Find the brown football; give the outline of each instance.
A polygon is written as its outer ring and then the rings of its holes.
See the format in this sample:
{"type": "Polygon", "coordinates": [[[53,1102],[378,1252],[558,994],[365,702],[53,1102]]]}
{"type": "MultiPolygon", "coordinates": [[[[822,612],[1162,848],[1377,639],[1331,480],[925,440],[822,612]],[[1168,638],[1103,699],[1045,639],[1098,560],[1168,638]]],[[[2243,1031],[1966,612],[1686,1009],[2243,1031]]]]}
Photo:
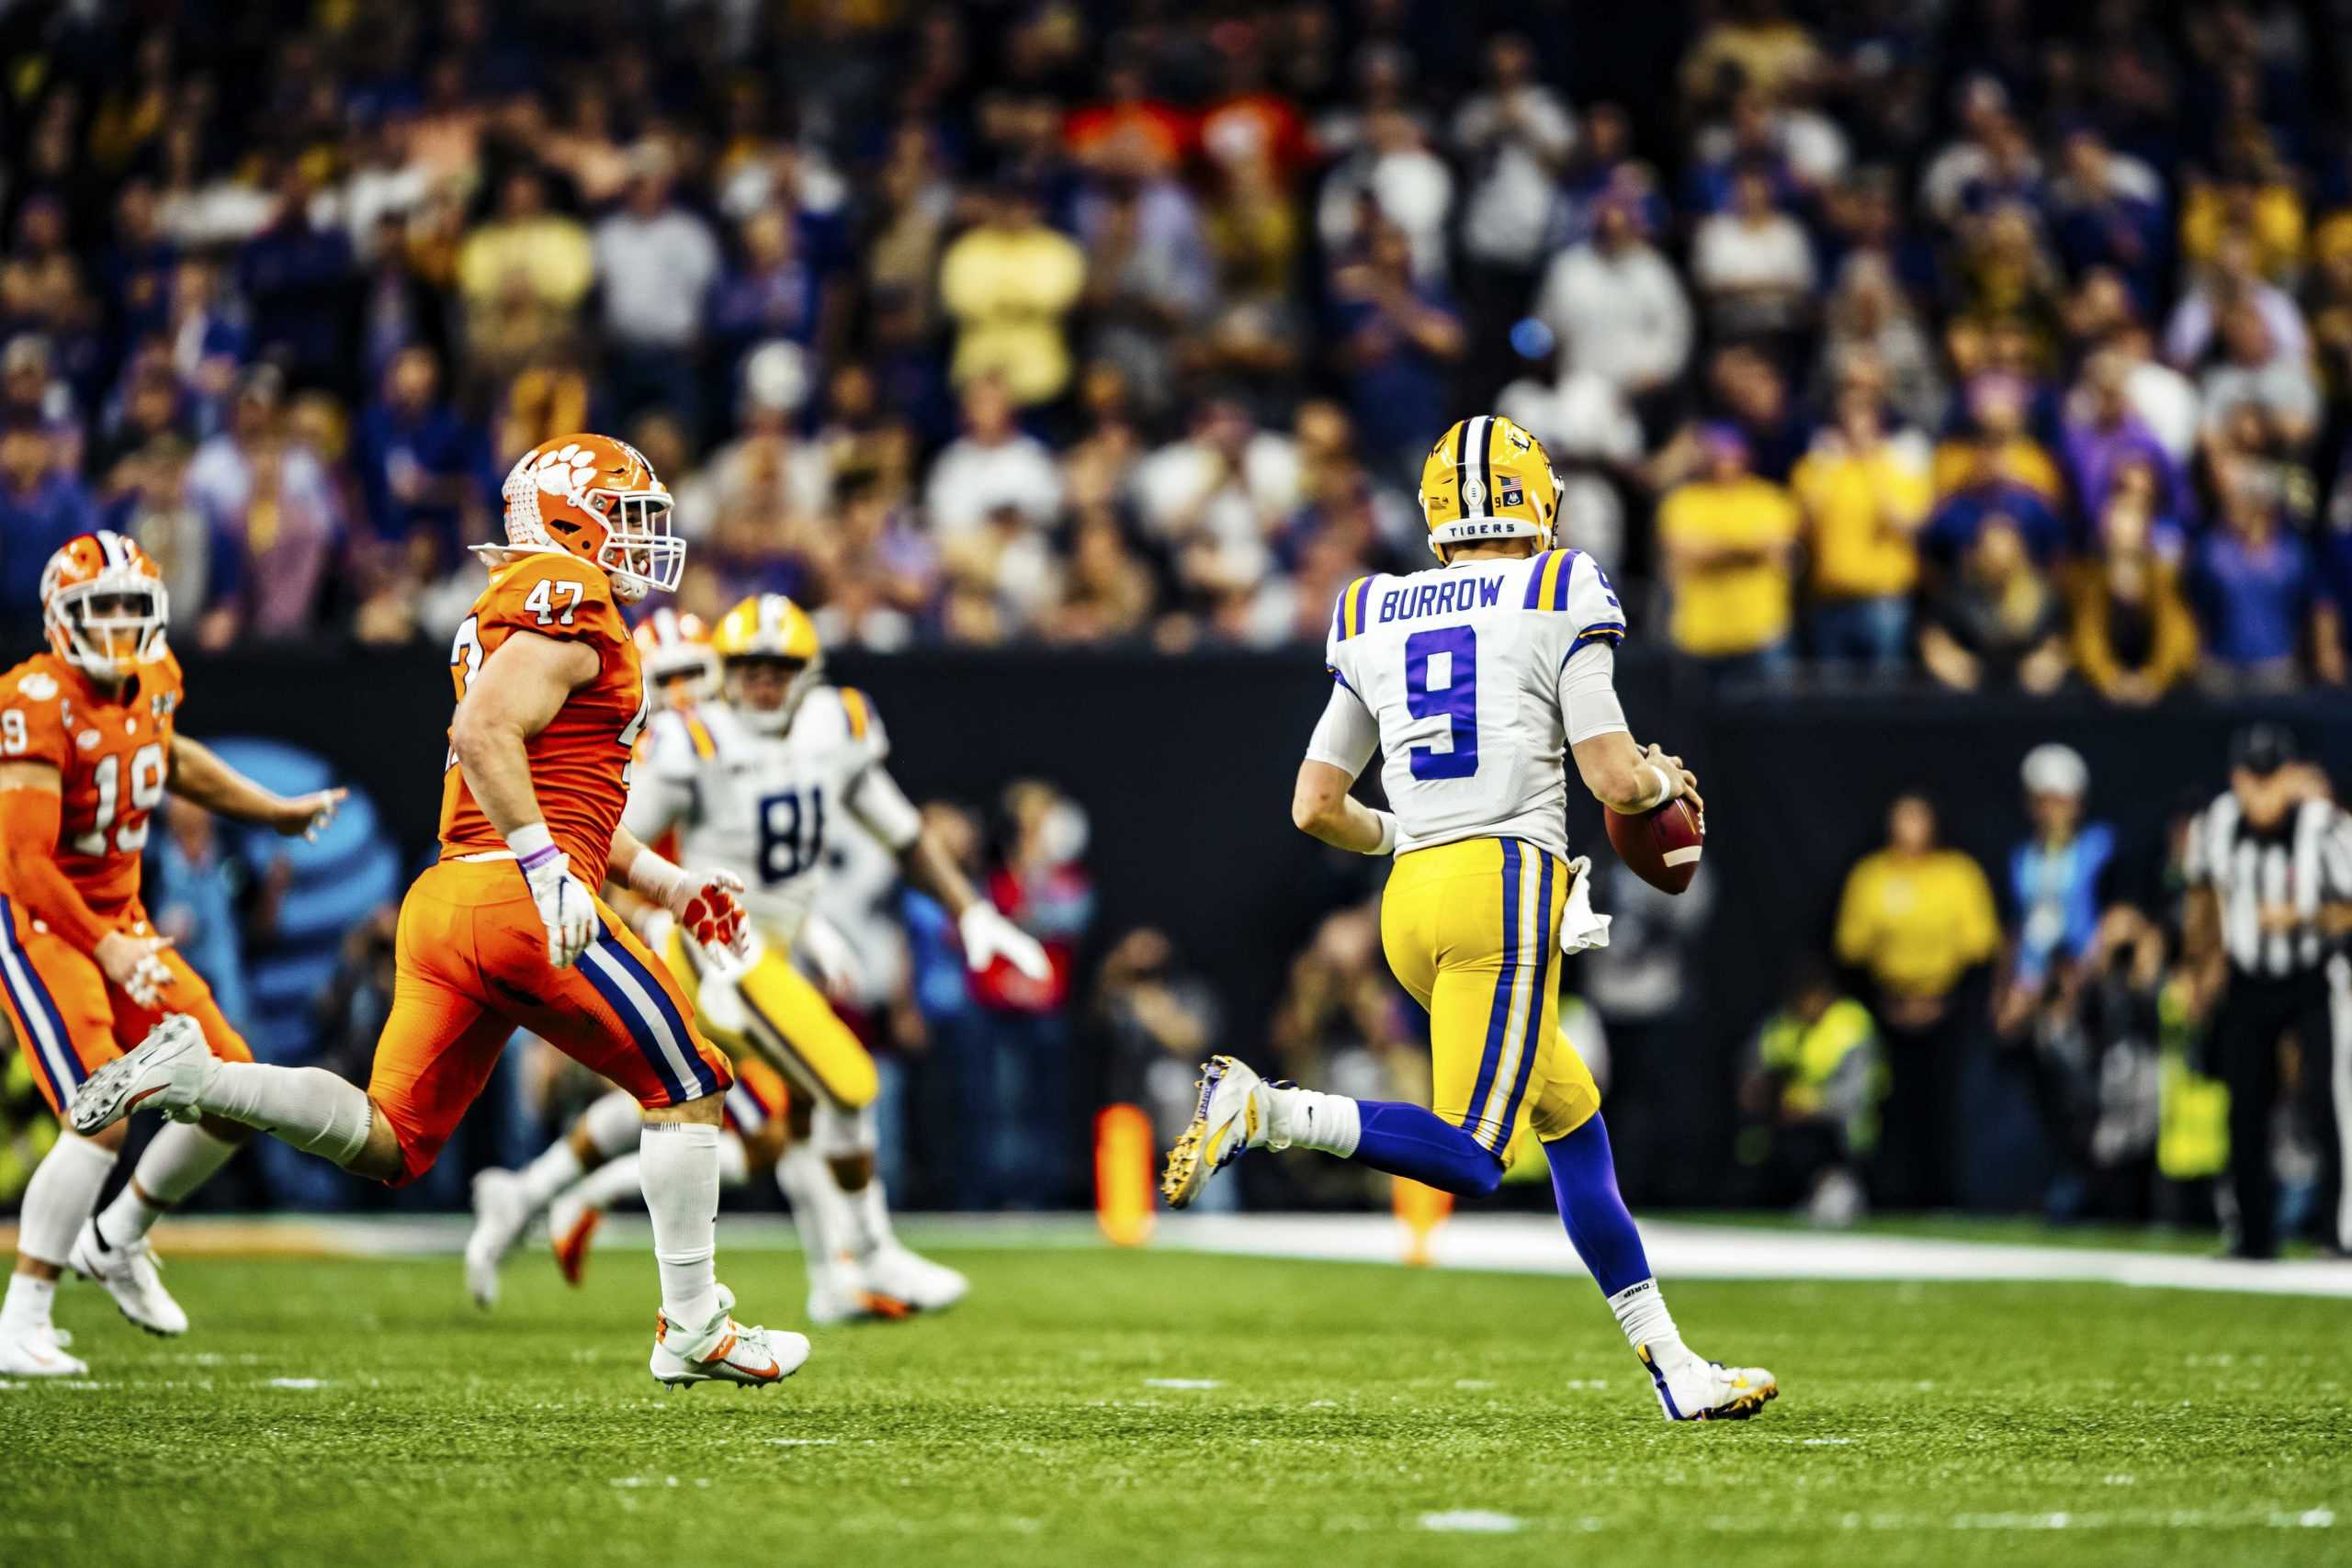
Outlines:
{"type": "Polygon", "coordinates": [[[1609,838],[1623,863],[1648,884],[1668,894],[1680,894],[1689,887],[1700,866],[1705,837],[1703,815],[1692,810],[1687,800],[1679,797],[1645,813],[1627,815],[1605,808],[1606,826],[1609,838]]]}

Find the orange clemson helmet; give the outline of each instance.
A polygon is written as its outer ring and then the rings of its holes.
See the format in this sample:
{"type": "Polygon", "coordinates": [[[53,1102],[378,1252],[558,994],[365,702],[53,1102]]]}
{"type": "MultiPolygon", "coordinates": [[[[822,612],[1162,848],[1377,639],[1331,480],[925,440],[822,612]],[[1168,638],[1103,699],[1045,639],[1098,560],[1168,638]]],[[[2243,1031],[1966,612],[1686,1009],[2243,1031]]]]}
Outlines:
{"type": "Polygon", "coordinates": [[[558,549],[571,553],[606,571],[618,599],[633,603],[652,590],[674,591],[681,578],[686,542],[672,527],[673,499],[641,452],[625,442],[592,433],[556,437],[531,449],[514,466],[503,486],[506,545],[474,547],[498,554],[558,549]]]}
{"type": "Polygon", "coordinates": [[[140,668],[164,656],[169,594],[153,562],[134,540],[108,529],[75,536],[51,555],[40,577],[40,591],[44,626],[51,649],[59,657],[98,680],[111,682],[138,674],[140,668]]]}
{"type": "Polygon", "coordinates": [[[708,631],[699,616],[665,606],[658,608],[636,626],[632,633],[645,675],[674,704],[710,697],[719,689],[721,668],[708,631]]]}

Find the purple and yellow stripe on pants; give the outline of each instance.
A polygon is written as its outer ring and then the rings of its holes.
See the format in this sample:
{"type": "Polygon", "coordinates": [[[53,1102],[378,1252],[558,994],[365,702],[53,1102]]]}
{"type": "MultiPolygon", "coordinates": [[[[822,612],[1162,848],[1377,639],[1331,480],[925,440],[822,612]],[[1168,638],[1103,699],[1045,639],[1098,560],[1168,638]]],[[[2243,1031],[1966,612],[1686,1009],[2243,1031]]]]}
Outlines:
{"type": "Polygon", "coordinates": [[[1571,875],[1559,857],[1521,840],[1487,838],[1432,847],[1398,856],[1382,900],[1383,947],[1397,977],[1430,1014],[1431,1110],[1499,1156],[1523,1111],[1544,1139],[1564,1136],[1598,1109],[1598,1090],[1582,1061],[1557,1033],[1558,930],[1571,875]]]}

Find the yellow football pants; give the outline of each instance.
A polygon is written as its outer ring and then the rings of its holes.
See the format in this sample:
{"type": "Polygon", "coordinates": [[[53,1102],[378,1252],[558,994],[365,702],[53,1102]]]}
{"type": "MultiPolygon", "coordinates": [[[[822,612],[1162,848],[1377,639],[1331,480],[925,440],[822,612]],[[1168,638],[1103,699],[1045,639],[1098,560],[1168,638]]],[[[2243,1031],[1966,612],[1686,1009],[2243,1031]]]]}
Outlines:
{"type": "Polygon", "coordinates": [[[1545,1142],[1565,1136],[1591,1118],[1600,1105],[1593,1075],[1558,1030],[1559,924],[1573,875],[1561,859],[1518,840],[1477,839],[1408,852],[1396,859],[1382,901],[1382,943],[1393,973],[1430,1015],[1433,1111],[1500,1156],[1522,1117],[1545,1142]]]}
{"type": "Polygon", "coordinates": [[[696,1022],[707,1038],[739,1059],[748,1051],[775,1066],[796,1092],[844,1111],[854,1111],[874,1101],[879,1089],[873,1057],[817,987],[792,965],[784,952],[771,946],[731,987],[714,985],[707,998],[704,991],[707,961],[673,927],[662,953],[696,1010],[696,1022]]]}

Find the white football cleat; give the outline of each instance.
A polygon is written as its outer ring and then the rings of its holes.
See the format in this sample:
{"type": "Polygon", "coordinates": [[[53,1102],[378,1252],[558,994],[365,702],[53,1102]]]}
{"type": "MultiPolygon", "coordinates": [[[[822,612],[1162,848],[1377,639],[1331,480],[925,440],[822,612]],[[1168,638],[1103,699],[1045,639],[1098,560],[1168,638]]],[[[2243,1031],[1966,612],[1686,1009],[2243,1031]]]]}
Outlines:
{"type": "Polygon", "coordinates": [[[58,1330],[46,1325],[0,1330],[0,1377],[75,1377],[88,1374],[87,1364],[65,1351],[58,1330]]]}
{"type": "Polygon", "coordinates": [[[858,1264],[866,1295],[899,1304],[904,1311],[896,1314],[885,1312],[880,1315],[903,1315],[907,1312],[940,1312],[953,1306],[967,1293],[970,1282],[960,1272],[923,1258],[894,1241],[876,1248],[858,1264]]]}
{"type": "Polygon", "coordinates": [[[1777,1398],[1777,1382],[1770,1371],[1755,1368],[1727,1368],[1721,1363],[1690,1357],[1670,1371],[1662,1371],[1645,1345],[1636,1352],[1650,1374],[1666,1419],[1672,1421],[1745,1420],[1759,1412],[1765,1404],[1777,1398]]]}
{"type": "Polygon", "coordinates": [[[477,1305],[486,1310],[495,1306],[499,1294],[499,1268],[531,1218],[530,1209],[522,1194],[519,1177],[511,1171],[494,1168],[483,1169],[474,1177],[471,1190],[474,1224],[463,1253],[466,1287],[477,1305]]]}
{"type": "Polygon", "coordinates": [[[798,1333],[737,1325],[731,1317],[734,1296],[724,1285],[718,1287],[719,1309],[709,1322],[692,1333],[670,1324],[664,1313],[657,1313],[657,1332],[649,1367],[654,1380],[667,1386],[678,1387],[716,1381],[753,1387],[772,1385],[795,1373],[808,1359],[811,1342],[798,1333]]]}
{"type": "Polygon", "coordinates": [[[68,1266],[77,1276],[103,1284],[126,1319],[147,1332],[161,1337],[175,1337],[187,1331],[189,1318],[159,1280],[160,1262],[145,1236],[119,1246],[106,1243],[95,1219],[85,1222],[69,1254],[68,1266]]]}
{"type": "Polygon", "coordinates": [[[550,1247],[560,1273],[568,1284],[578,1287],[582,1281],[593,1238],[604,1216],[604,1211],[567,1192],[559,1195],[549,1206],[548,1216],[550,1247]]]}
{"type": "Polygon", "coordinates": [[[1265,1081],[1238,1058],[1219,1055],[1202,1064],[1195,1113],[1169,1153],[1161,1182],[1161,1192],[1171,1208],[1186,1208],[1212,1176],[1249,1149],[1264,1146],[1272,1119],[1265,1081]]]}
{"type": "Polygon", "coordinates": [[[903,1317],[911,1310],[907,1304],[868,1290],[863,1271],[845,1257],[831,1262],[812,1264],[809,1269],[809,1287],[806,1308],[808,1319],[814,1325],[827,1326],[868,1320],[903,1317]]]}
{"type": "Polygon", "coordinates": [[[186,1014],[166,1014],[134,1049],[91,1072],[68,1101],[68,1118],[75,1133],[88,1137],[141,1108],[157,1111],[175,1121],[194,1122],[199,1117],[194,1102],[216,1062],[195,1019],[186,1014]]]}

